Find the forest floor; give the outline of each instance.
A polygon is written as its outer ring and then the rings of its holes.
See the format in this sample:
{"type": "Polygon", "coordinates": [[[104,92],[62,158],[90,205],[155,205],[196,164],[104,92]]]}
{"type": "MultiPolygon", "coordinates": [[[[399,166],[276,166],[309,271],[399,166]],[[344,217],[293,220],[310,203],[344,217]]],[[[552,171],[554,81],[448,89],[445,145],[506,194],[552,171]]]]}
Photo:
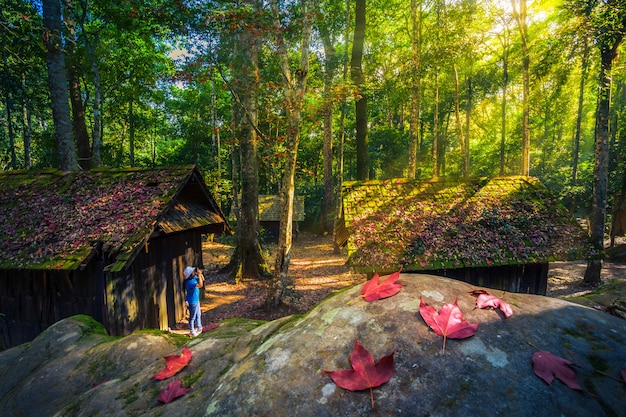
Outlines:
{"type": "MultiPolygon", "coordinates": [[[[273,320],[287,315],[305,313],[334,292],[366,282],[366,274],[354,274],[346,263],[347,258],[345,249],[335,252],[331,236],[319,236],[308,233],[301,233],[293,244],[289,275],[294,281],[295,289],[287,292],[283,305],[268,311],[263,307],[266,294],[266,287],[264,283],[255,279],[245,279],[235,285],[225,274],[220,273],[219,269],[227,264],[233,251],[231,244],[214,241],[203,242],[203,257],[205,268],[205,286],[204,300],[201,304],[203,324],[217,323],[223,319],[236,317],[263,320],[273,320]]],[[[626,306],[626,263],[605,262],[602,269],[602,283],[593,287],[584,286],[583,279],[586,266],[585,261],[551,263],[549,268],[547,296],[559,298],[579,297],[586,305],[600,309],[604,309],[615,303],[626,306]],[[601,299],[585,299],[593,292],[603,292],[601,299]],[[609,292],[597,290],[600,288],[610,288],[609,292]],[[619,286],[611,285],[618,282],[619,286]]],[[[273,260],[275,245],[266,245],[263,249],[267,252],[269,261],[273,260]]],[[[181,330],[187,329],[187,324],[185,320],[176,327],[181,330]]]]}

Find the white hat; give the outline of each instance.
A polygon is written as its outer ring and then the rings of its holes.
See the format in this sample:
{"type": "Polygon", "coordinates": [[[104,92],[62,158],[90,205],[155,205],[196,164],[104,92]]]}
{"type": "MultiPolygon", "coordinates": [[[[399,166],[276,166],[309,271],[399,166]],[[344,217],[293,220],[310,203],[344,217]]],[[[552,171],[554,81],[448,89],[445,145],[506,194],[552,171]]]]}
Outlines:
{"type": "Polygon", "coordinates": [[[185,279],[188,279],[194,271],[196,267],[188,266],[186,267],[185,267],[183,272],[185,279]]]}

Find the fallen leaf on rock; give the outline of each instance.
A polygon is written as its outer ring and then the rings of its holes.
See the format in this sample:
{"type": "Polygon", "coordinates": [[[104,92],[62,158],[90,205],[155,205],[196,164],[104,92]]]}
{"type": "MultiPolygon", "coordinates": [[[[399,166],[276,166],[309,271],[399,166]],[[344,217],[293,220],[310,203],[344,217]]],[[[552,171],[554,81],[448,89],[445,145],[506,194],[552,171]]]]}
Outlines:
{"type": "Polygon", "coordinates": [[[575,363],[554,355],[547,351],[538,351],[533,354],[532,362],[534,373],[550,385],[555,377],[560,380],[572,389],[583,391],[578,383],[574,371],[569,367],[575,363]]]}
{"type": "Polygon", "coordinates": [[[468,338],[476,333],[479,323],[472,324],[463,319],[463,315],[457,304],[457,300],[452,304],[445,304],[438,313],[435,308],[424,302],[420,296],[420,314],[426,323],[439,335],[444,337],[442,350],[442,354],[445,354],[446,338],[459,339],[468,338]]]}
{"type": "Polygon", "coordinates": [[[376,300],[393,296],[401,290],[403,285],[394,283],[400,278],[400,270],[388,276],[385,280],[381,281],[380,282],[378,272],[368,281],[362,286],[362,295],[366,301],[370,302],[376,300]]]}
{"type": "Polygon", "coordinates": [[[186,346],[184,346],[181,355],[173,355],[165,356],[166,365],[164,369],[158,373],[153,376],[153,379],[159,380],[163,380],[171,377],[181,371],[190,361],[192,357],[192,353],[190,349],[186,346]]]}
{"type": "Polygon", "coordinates": [[[469,293],[476,296],[477,296],[476,305],[479,309],[488,308],[499,309],[504,315],[506,319],[513,315],[513,311],[511,306],[500,298],[496,296],[490,294],[485,290],[475,290],[469,293]]]}
{"type": "Polygon", "coordinates": [[[375,363],[371,354],[355,339],[354,348],[350,356],[350,361],[353,369],[347,370],[325,371],[336,384],[341,387],[353,391],[357,391],[364,390],[369,388],[372,406],[374,409],[374,404],[372,388],[377,387],[387,382],[392,377],[394,370],[394,362],[393,358],[395,350],[390,354],[382,357],[378,363],[375,363]]]}
{"type": "Polygon", "coordinates": [[[181,387],[181,380],[177,381],[170,382],[167,388],[161,391],[158,397],[158,401],[165,404],[169,403],[178,398],[185,395],[190,389],[190,387],[181,387]]]}

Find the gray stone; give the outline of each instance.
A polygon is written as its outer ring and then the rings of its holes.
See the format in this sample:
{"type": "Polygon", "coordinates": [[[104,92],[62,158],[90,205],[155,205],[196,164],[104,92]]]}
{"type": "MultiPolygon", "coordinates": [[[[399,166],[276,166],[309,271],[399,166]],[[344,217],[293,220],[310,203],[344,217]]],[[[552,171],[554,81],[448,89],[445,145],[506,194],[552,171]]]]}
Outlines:
{"type": "Polygon", "coordinates": [[[451,279],[417,274],[402,274],[398,282],[406,286],[395,296],[369,303],[360,298],[361,285],[327,299],[303,317],[289,317],[267,323],[239,320],[226,321],[219,328],[190,341],[143,331],[125,338],[112,338],[96,333],[85,336],[82,323],[70,318],[47,330],[31,344],[0,352],[0,403],[8,406],[9,415],[68,416],[110,415],[129,416],[463,416],[492,415],[523,416],[621,416],[626,408],[623,382],[613,379],[626,364],[626,322],[603,312],[548,297],[487,290],[512,305],[515,315],[503,320],[496,311],[474,308],[475,297],[468,293],[477,287],[451,279]],[[354,393],[336,386],[324,371],[350,368],[349,356],[356,338],[376,359],[395,351],[395,372],[389,382],[372,390],[375,405],[372,409],[369,390],[354,393]],[[475,335],[467,339],[447,341],[445,354],[441,354],[443,339],[430,330],[419,314],[419,298],[438,309],[456,299],[467,321],[480,324],[475,335]],[[575,362],[577,379],[584,392],[572,390],[557,379],[549,386],[532,371],[532,354],[541,349],[575,362]],[[180,346],[187,341],[194,358],[181,373],[164,382],[150,379],[165,365],[162,356],[180,353],[180,346]],[[156,401],[159,391],[178,378],[192,385],[188,394],[164,406],[156,401]],[[105,382],[92,387],[95,378],[105,382]]]}

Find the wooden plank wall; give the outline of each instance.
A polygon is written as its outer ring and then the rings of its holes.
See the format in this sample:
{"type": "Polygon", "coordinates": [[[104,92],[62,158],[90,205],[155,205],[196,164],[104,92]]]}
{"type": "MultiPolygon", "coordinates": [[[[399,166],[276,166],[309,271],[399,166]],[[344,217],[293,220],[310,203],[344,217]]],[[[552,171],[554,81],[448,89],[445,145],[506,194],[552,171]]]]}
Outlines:
{"type": "Polygon", "coordinates": [[[11,270],[0,270],[0,314],[0,343],[5,349],[31,340],[48,327],[59,320],[78,314],[87,314],[97,319],[102,317],[96,308],[95,297],[96,280],[93,267],[89,267],[82,271],[11,270]]]}
{"type": "Polygon", "coordinates": [[[95,259],[82,271],[0,270],[0,349],[8,348],[34,339],[38,334],[57,321],[78,314],[87,314],[100,321],[111,335],[126,335],[143,328],[168,329],[186,316],[182,271],[186,265],[203,266],[201,234],[197,232],[185,232],[165,237],[152,239],[137,257],[128,269],[114,274],[104,271],[105,260],[95,259]]]}
{"type": "Polygon", "coordinates": [[[419,273],[429,274],[443,276],[460,280],[474,285],[497,289],[510,292],[545,295],[547,290],[547,285],[548,263],[543,264],[511,265],[507,266],[487,267],[465,268],[441,270],[419,271],[419,273]]]}
{"type": "Polygon", "coordinates": [[[108,327],[110,333],[116,335],[127,335],[136,330],[147,328],[167,329],[172,327],[185,316],[184,291],[182,280],[182,271],[186,265],[202,266],[202,249],[201,234],[197,232],[184,232],[164,237],[151,239],[148,244],[135,259],[131,267],[127,270],[116,273],[106,273],[108,327]]]}

